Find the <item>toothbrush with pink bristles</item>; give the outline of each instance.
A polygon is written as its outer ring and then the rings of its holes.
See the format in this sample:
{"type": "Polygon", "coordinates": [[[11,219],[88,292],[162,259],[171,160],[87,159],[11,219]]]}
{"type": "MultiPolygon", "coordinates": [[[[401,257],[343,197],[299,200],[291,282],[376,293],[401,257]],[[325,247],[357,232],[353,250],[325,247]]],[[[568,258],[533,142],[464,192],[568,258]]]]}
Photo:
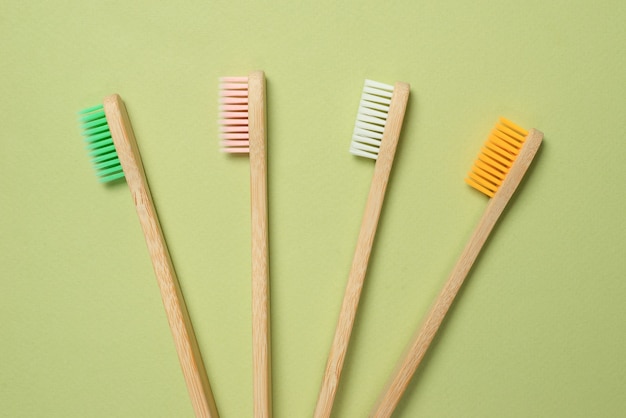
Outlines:
{"type": "Polygon", "coordinates": [[[220,134],[222,151],[228,153],[249,154],[250,162],[251,197],[252,255],[252,308],[253,372],[253,405],[255,418],[270,418],[272,413],[270,322],[268,227],[267,171],[265,77],[263,71],[253,71],[246,77],[224,77],[220,79],[220,134]]]}

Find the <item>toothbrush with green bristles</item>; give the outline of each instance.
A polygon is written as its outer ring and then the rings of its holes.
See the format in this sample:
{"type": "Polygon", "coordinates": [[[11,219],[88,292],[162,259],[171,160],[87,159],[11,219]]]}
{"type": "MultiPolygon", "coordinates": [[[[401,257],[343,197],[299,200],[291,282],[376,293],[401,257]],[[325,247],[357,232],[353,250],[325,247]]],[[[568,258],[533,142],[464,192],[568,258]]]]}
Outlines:
{"type": "Polygon", "coordinates": [[[139,151],[125,106],[119,95],[115,94],[105,98],[102,105],[90,107],[80,112],[80,120],[88,149],[98,177],[101,182],[111,182],[125,177],[135,204],[157,279],[166,313],[196,417],[218,418],[218,413],[201,355],[176,274],[173,267],[148,186],[139,151]]]}

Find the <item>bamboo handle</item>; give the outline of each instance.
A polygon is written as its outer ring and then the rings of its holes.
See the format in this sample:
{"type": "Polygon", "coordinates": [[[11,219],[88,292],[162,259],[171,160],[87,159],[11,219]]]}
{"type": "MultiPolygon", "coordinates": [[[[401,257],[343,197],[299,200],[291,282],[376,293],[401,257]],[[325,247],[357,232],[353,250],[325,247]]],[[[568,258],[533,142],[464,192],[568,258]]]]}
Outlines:
{"type": "Polygon", "coordinates": [[[218,414],[204,365],[182,294],[167,248],[154,206],[143,168],[139,152],[126,109],[120,97],[116,94],[104,98],[104,109],[115,147],[134,201],[156,275],[170,328],[172,332],[179,359],[195,413],[196,417],[217,418],[218,414]]]}
{"type": "Polygon", "coordinates": [[[315,418],[328,418],[331,414],[355,318],[380,215],[400,133],[408,99],[410,86],[405,83],[397,82],[394,87],[392,98],[371,185],[349,276],[333,341],[331,347],[314,415],[315,418]]]}
{"type": "Polygon", "coordinates": [[[271,418],[272,412],[270,312],[268,236],[267,162],[266,137],[265,88],[265,78],[262,70],[250,73],[248,80],[248,106],[250,153],[251,191],[252,258],[252,314],[253,366],[253,406],[255,418],[271,418]]]}
{"type": "Polygon", "coordinates": [[[518,186],[531,163],[543,139],[543,133],[532,128],[515,162],[498,190],[491,200],[474,232],[465,247],[452,272],[418,332],[410,344],[387,385],[370,414],[370,418],[382,418],[391,416],[433,339],[479,253],[498,219],[518,186]]]}

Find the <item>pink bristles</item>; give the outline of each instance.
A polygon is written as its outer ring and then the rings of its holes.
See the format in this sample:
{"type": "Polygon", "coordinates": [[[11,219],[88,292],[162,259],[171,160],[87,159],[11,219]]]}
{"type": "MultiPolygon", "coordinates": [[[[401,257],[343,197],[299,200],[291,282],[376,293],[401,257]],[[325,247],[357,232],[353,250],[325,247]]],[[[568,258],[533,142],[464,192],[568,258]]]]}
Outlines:
{"type": "Polygon", "coordinates": [[[249,147],[231,147],[229,148],[222,148],[222,152],[234,154],[248,154],[249,152],[249,147]]]}
{"type": "Polygon", "coordinates": [[[247,110],[243,110],[241,111],[236,111],[220,112],[219,117],[222,118],[234,118],[232,119],[241,118],[245,118],[247,121],[248,115],[248,114],[247,110]]]}
{"type": "Polygon", "coordinates": [[[219,94],[220,112],[219,117],[221,148],[223,152],[232,153],[249,153],[248,116],[248,77],[220,77],[219,94]]]}
{"type": "Polygon", "coordinates": [[[248,132],[248,126],[221,126],[220,128],[220,132],[228,133],[241,132],[248,132]]]}
{"type": "Polygon", "coordinates": [[[220,119],[219,123],[222,125],[243,125],[248,126],[248,120],[246,117],[245,119],[239,118],[235,118],[229,117],[231,118],[226,117],[228,118],[220,119]]]}
{"type": "Polygon", "coordinates": [[[247,111],[248,109],[248,105],[244,104],[222,104],[220,107],[220,111],[247,111]]]}
{"type": "Polygon", "coordinates": [[[219,78],[220,83],[243,83],[247,84],[248,82],[248,77],[244,76],[242,77],[223,77],[219,78]]]}
{"type": "Polygon", "coordinates": [[[240,90],[238,89],[240,85],[232,84],[222,84],[221,87],[222,89],[226,89],[228,90],[222,90],[220,93],[221,96],[230,97],[247,97],[247,84],[245,85],[242,84],[241,86],[245,86],[246,90],[240,90]]]}
{"type": "Polygon", "coordinates": [[[221,139],[234,140],[248,140],[249,138],[249,134],[247,133],[221,133],[220,136],[221,139]]]}
{"type": "Polygon", "coordinates": [[[247,97],[221,97],[219,103],[222,104],[242,104],[246,106],[248,102],[247,97]]]}

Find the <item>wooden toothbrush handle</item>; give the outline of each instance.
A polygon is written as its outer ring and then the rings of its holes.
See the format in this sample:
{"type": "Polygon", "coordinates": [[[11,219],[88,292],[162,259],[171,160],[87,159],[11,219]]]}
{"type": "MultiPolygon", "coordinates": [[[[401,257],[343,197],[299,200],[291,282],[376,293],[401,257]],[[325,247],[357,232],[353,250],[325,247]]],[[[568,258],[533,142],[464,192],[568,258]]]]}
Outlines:
{"type": "Polygon", "coordinates": [[[270,300],[268,230],[267,164],[265,96],[265,79],[263,71],[256,71],[249,74],[248,83],[248,109],[250,153],[252,252],[252,313],[253,389],[253,412],[255,418],[270,418],[272,414],[271,349],[270,318],[270,300]]]}
{"type": "Polygon", "coordinates": [[[156,275],[167,317],[196,417],[217,418],[218,413],[201,355],[180,287],[169,254],[146,179],[138,148],[124,104],[118,95],[112,95],[104,98],[104,109],[116,150],[134,201],[156,275]]]}
{"type": "Polygon", "coordinates": [[[444,286],[422,325],[414,337],[397,366],[392,376],[369,416],[373,418],[382,418],[391,416],[439,328],[478,255],[497,221],[513,194],[531,163],[543,139],[543,133],[532,128],[515,162],[500,187],[489,203],[479,223],[464,249],[444,286]]]}
{"type": "Polygon", "coordinates": [[[400,133],[409,95],[410,85],[398,82],[394,87],[391,103],[383,135],[358,239],[337,325],[326,366],[314,416],[316,418],[328,418],[331,414],[355,318],[379,219],[400,133]]]}

